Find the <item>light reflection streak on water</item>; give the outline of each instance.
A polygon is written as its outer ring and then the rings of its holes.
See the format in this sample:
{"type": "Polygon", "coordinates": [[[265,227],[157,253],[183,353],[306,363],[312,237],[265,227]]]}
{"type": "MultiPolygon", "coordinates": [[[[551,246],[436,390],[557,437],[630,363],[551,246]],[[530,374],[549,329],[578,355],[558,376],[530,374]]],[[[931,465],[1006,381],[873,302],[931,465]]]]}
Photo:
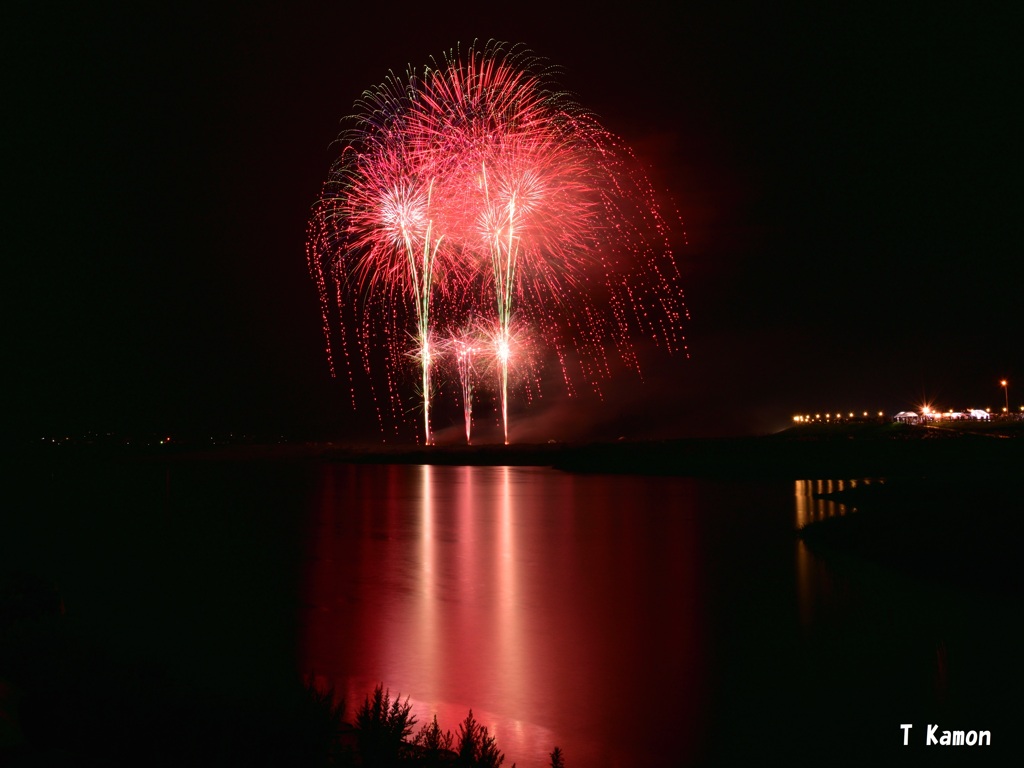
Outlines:
{"type": "MultiPolygon", "coordinates": [[[[526,697],[522,687],[524,680],[520,671],[525,667],[522,657],[523,641],[518,620],[516,578],[516,554],[514,550],[514,511],[511,494],[511,467],[505,466],[496,469],[500,473],[501,493],[501,522],[499,562],[499,609],[500,647],[497,658],[508,660],[503,688],[511,692],[516,701],[526,697]]],[[[513,720],[509,723],[515,732],[515,741],[521,743],[524,737],[522,721],[513,720]]],[[[494,732],[500,742],[509,740],[503,730],[496,727],[494,732]]]]}
{"type": "Polygon", "coordinates": [[[579,763],[600,766],[629,765],[638,748],[612,733],[630,718],[634,688],[654,679],[682,692],[678,706],[691,721],[698,712],[703,677],[697,664],[702,626],[697,620],[693,483],[669,479],[579,478],[545,469],[513,467],[372,466],[355,468],[328,467],[318,507],[308,599],[318,609],[308,612],[303,669],[320,673],[346,697],[349,720],[378,682],[411,702],[420,727],[436,715],[441,728],[455,733],[469,711],[495,737],[509,764],[545,766],[556,743],[579,763]]]}
{"type": "Polygon", "coordinates": [[[824,495],[849,491],[865,485],[882,482],[876,478],[861,478],[857,479],[795,479],[794,497],[795,501],[795,527],[799,529],[810,523],[823,519],[844,515],[851,509],[845,504],[830,498],[820,498],[824,495]]]}
{"type": "MultiPolygon", "coordinates": [[[[408,679],[411,672],[422,681],[416,686],[417,697],[409,698],[420,724],[429,723],[436,713],[443,728],[454,731],[469,711],[465,706],[444,701],[445,678],[469,672],[469,678],[496,677],[495,684],[513,702],[528,698],[523,686],[528,683],[523,655],[524,647],[517,590],[516,507],[513,497],[513,471],[510,467],[441,469],[446,476],[454,471],[457,482],[453,485],[435,485],[438,468],[425,464],[417,468],[419,484],[419,556],[415,621],[400,647],[390,648],[387,657],[393,660],[386,677],[393,680],[408,679]],[[469,640],[484,649],[485,666],[480,664],[480,655],[452,658],[452,648],[445,647],[445,633],[452,639],[469,640]],[[441,532],[439,513],[445,506],[457,524],[457,529],[441,532]],[[457,592],[442,595],[445,568],[459,587],[457,592]],[[418,661],[409,658],[409,638],[416,638],[418,661]],[[445,564],[442,554],[446,537],[453,547],[445,564]],[[481,628],[479,617],[481,610],[492,616],[481,628]]],[[[538,750],[552,738],[547,730],[475,705],[474,716],[505,748],[528,745],[538,750]]],[[[393,526],[394,509],[389,506],[389,527],[393,526]]]]}
{"type": "MultiPolygon", "coordinates": [[[[421,507],[421,570],[419,612],[420,636],[429,654],[434,657],[439,651],[436,612],[433,607],[437,590],[436,579],[436,552],[434,522],[434,496],[431,482],[433,467],[429,465],[423,465],[420,469],[421,487],[420,491],[421,507]]],[[[433,688],[437,685],[436,670],[431,670],[433,673],[429,682],[433,688]]]]}
{"type": "MultiPolygon", "coordinates": [[[[860,478],[856,479],[797,479],[794,483],[795,528],[799,529],[817,521],[842,516],[855,511],[855,508],[832,498],[821,498],[825,495],[844,492],[882,481],[877,478],[860,478]]],[[[801,624],[806,628],[813,625],[816,607],[832,599],[833,581],[832,575],[823,560],[809,551],[801,539],[796,546],[797,590],[801,624]]]]}

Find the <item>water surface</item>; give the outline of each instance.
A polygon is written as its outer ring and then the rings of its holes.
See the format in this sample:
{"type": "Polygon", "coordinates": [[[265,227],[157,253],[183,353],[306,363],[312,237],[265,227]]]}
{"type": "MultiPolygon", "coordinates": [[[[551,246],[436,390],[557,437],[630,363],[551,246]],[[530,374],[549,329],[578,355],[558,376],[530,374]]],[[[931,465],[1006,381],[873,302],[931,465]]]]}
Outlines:
{"type": "MultiPolygon", "coordinates": [[[[0,551],[7,566],[33,570],[58,582],[71,623],[127,666],[167,671],[200,702],[273,695],[308,673],[345,695],[349,715],[378,682],[409,698],[421,723],[437,715],[442,728],[454,730],[469,711],[496,736],[509,765],[543,766],[557,744],[573,766],[719,765],[761,760],[800,765],[904,761],[949,762],[920,745],[903,748],[900,723],[914,723],[921,738],[928,722],[993,730],[995,743],[1011,748],[1022,711],[1024,618],[1013,600],[943,588],[848,557],[821,558],[805,549],[793,532],[811,520],[851,512],[826,494],[866,479],[780,481],[575,475],[542,468],[355,465],[325,462],[181,462],[171,463],[60,464],[21,478],[16,513],[3,521],[0,551]]],[[[972,764],[998,764],[996,749],[969,757],[972,764]]]]}
{"type": "Polygon", "coordinates": [[[683,479],[643,480],[625,477],[579,477],[538,468],[476,467],[337,466],[325,471],[311,539],[303,663],[359,701],[379,681],[410,697],[422,722],[437,714],[442,726],[454,729],[470,709],[519,765],[542,764],[556,744],[583,764],[628,764],[631,745],[624,727],[646,696],[671,694],[673,707],[645,714],[653,731],[673,732],[680,718],[695,723],[691,736],[697,739],[706,686],[707,630],[699,583],[701,565],[694,484],[683,479]]]}

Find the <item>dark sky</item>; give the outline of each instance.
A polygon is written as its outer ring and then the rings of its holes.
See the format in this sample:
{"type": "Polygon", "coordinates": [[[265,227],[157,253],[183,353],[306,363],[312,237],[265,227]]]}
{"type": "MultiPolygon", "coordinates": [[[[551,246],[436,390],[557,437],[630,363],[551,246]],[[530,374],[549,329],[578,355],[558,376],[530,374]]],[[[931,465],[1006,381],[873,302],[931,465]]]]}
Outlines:
{"type": "Polygon", "coordinates": [[[324,430],[345,440],[378,435],[370,408],[350,411],[347,384],[328,378],[316,293],[305,263],[305,223],[334,155],[330,145],[363,89],[473,39],[521,42],[564,69],[559,81],[637,151],[657,187],[672,194],[686,224],[688,243],[678,254],[689,311],[689,360],[651,358],[642,387],[633,379],[612,381],[605,399],[567,401],[553,385],[544,407],[521,413],[522,437],[567,437],[761,433],[785,426],[795,411],[899,410],[931,397],[948,408],[1001,406],[1000,378],[1008,376],[1013,404],[1024,401],[1024,356],[1021,352],[1022,73],[1012,19],[961,5],[839,10],[755,4],[637,2],[600,12],[593,3],[212,3],[214,7],[19,3],[5,11],[3,128],[8,408],[17,434],[122,430],[324,430]]]}

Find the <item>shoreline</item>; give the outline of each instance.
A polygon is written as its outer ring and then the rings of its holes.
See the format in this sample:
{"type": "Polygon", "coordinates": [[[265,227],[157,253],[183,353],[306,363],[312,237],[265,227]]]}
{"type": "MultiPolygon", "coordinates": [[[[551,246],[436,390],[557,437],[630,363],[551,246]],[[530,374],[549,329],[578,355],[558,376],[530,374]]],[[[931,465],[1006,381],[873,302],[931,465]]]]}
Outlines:
{"type": "Polygon", "coordinates": [[[828,430],[797,428],[773,435],[745,437],[575,443],[457,445],[354,445],[330,441],[254,442],[207,445],[183,442],[161,445],[74,444],[29,446],[18,455],[29,460],[48,461],[103,459],[175,463],[185,462],[310,461],[356,464],[426,464],[444,466],[535,466],[582,474],[620,474],[726,478],[737,476],[786,479],[971,475],[1016,477],[1024,461],[1024,440],[1005,435],[993,436],[902,425],[852,425],[828,430]]]}

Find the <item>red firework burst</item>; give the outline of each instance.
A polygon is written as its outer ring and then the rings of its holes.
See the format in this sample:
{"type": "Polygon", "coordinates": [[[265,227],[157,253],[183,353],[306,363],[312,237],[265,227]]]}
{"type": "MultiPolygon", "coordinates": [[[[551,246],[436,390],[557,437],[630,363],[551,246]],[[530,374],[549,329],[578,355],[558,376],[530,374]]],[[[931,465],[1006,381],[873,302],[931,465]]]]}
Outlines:
{"type": "MultiPolygon", "coordinates": [[[[628,366],[639,369],[631,341],[638,334],[654,338],[672,351],[682,347],[685,312],[666,221],[657,207],[650,184],[626,146],[555,86],[539,59],[523,49],[491,44],[462,54],[451,52],[419,73],[411,69],[403,81],[393,75],[358,101],[351,129],[342,134],[342,152],[313,211],[308,244],[309,267],[320,291],[332,369],[330,302],[336,298],[341,316],[339,330],[348,357],[344,325],[354,326],[353,346],[373,387],[382,366],[393,414],[402,412],[397,371],[411,350],[419,365],[425,440],[430,443],[431,364],[459,345],[433,343],[436,327],[478,327],[489,316],[503,420],[508,442],[508,370],[514,323],[534,328],[535,343],[556,353],[569,392],[578,376],[594,386],[610,372],[607,355],[614,349],[628,366]]],[[[468,436],[469,403],[464,403],[468,436]]]]}

